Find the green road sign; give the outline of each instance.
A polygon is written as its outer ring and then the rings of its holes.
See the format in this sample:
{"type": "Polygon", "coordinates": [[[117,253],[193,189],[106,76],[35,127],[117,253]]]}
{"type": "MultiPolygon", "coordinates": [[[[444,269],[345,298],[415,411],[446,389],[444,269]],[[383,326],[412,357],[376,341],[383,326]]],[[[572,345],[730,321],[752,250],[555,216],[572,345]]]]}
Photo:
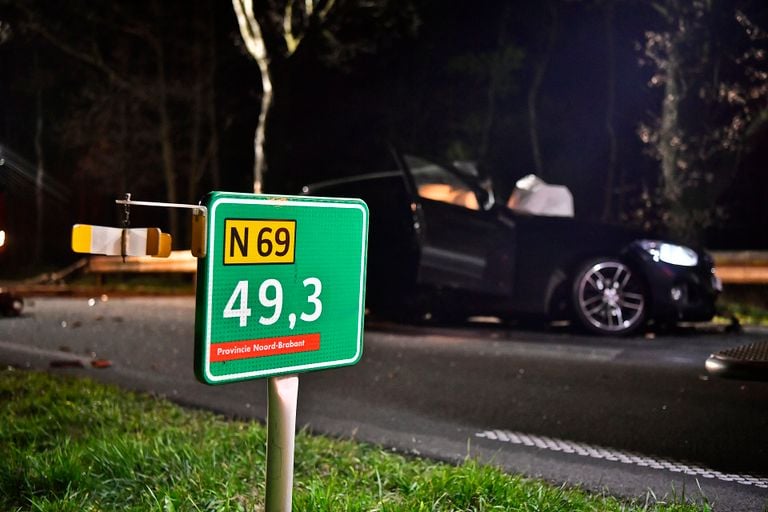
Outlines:
{"type": "Polygon", "coordinates": [[[207,197],[207,252],[198,265],[195,340],[195,373],[203,383],[216,384],[352,365],[359,361],[362,354],[368,219],[368,208],[362,200],[243,194],[214,192],[207,197]]]}

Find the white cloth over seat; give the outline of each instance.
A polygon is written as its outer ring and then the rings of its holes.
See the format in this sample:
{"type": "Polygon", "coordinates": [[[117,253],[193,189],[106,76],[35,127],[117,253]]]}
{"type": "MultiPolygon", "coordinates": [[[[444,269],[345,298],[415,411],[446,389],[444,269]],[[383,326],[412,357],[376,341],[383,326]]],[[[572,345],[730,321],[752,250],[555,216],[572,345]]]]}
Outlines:
{"type": "Polygon", "coordinates": [[[514,210],[536,215],[551,216],[574,217],[573,197],[570,191],[566,186],[548,184],[535,175],[529,174],[516,182],[516,186],[508,201],[507,206],[514,210]]]}

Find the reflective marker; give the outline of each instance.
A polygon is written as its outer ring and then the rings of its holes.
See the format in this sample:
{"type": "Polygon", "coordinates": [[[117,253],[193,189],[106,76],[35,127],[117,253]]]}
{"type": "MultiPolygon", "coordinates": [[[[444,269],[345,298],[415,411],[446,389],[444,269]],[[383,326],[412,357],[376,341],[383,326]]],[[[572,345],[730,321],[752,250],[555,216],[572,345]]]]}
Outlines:
{"type": "Polygon", "coordinates": [[[170,256],[172,248],[172,238],[170,234],[164,233],[160,233],[159,246],[158,250],[156,254],[151,255],[155,257],[166,258],[170,256]]]}
{"type": "Polygon", "coordinates": [[[75,224],[72,230],[72,248],[74,252],[79,253],[125,256],[159,256],[166,257],[170,255],[171,235],[163,234],[159,228],[136,228],[126,229],[91,225],[75,224]]]}
{"type": "Polygon", "coordinates": [[[206,236],[206,215],[196,211],[192,217],[192,241],[190,250],[193,256],[200,258],[204,258],[206,255],[206,243],[207,245],[206,236]]]}

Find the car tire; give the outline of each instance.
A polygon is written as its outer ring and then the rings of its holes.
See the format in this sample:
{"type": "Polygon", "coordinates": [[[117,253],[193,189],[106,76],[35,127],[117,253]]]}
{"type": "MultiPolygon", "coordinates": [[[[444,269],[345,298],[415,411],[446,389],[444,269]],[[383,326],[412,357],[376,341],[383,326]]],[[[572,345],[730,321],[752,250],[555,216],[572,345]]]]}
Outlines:
{"type": "Polygon", "coordinates": [[[574,275],[572,286],[572,303],[576,319],[581,326],[591,332],[603,335],[628,335],[637,331],[646,321],[648,306],[648,297],[643,279],[629,266],[620,260],[613,258],[598,258],[585,262],[574,275]]]}
{"type": "Polygon", "coordinates": [[[19,297],[15,297],[12,302],[11,307],[9,312],[9,316],[20,316],[22,312],[24,305],[23,299],[19,297]]]}
{"type": "Polygon", "coordinates": [[[23,300],[16,297],[11,297],[7,303],[0,306],[0,313],[4,316],[9,317],[13,317],[20,316],[23,309],[23,300]]]}

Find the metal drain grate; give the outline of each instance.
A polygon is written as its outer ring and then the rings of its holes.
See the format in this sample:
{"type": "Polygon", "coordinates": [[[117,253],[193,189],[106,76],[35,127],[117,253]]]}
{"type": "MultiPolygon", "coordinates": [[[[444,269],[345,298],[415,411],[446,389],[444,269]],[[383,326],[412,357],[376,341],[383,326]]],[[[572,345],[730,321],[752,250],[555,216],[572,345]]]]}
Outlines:
{"type": "Polygon", "coordinates": [[[745,361],[768,363],[768,342],[758,342],[739,346],[724,350],[713,355],[723,358],[737,359],[745,361]]]}
{"type": "Polygon", "coordinates": [[[542,449],[616,462],[654,469],[668,471],[698,477],[742,484],[768,489],[768,478],[739,474],[730,474],[691,464],[646,456],[624,451],[610,449],[587,444],[553,438],[503,430],[490,430],[476,433],[476,437],[519,445],[534,447],[542,449]]]}
{"type": "Polygon", "coordinates": [[[705,366],[710,373],[719,377],[750,380],[768,381],[768,342],[757,342],[731,348],[712,354],[707,360],[705,366]]]}

